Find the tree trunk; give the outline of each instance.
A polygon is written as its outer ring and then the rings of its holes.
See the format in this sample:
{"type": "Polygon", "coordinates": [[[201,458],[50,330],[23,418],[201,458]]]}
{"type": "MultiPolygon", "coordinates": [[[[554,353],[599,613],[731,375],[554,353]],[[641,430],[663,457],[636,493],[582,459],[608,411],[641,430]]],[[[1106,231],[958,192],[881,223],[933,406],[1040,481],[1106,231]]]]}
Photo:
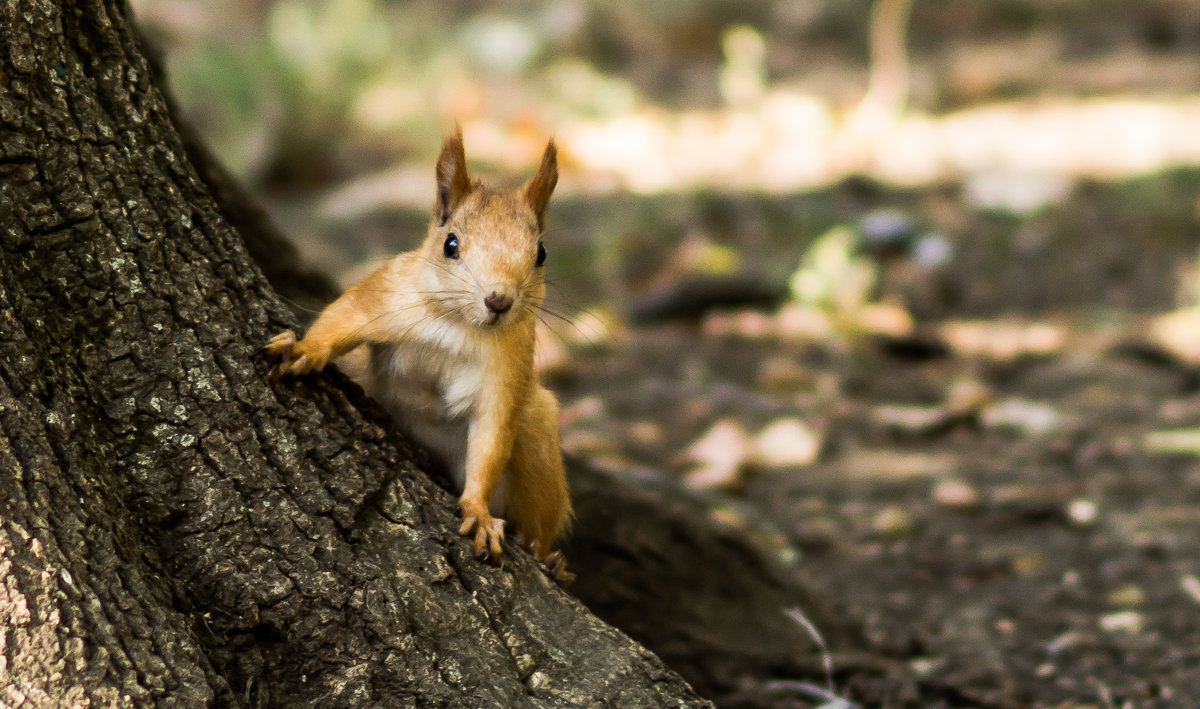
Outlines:
{"type": "Polygon", "coordinates": [[[295,322],[251,258],[190,163],[122,0],[11,0],[0,7],[0,628],[0,705],[44,707],[138,705],[307,706],[686,706],[703,704],[681,679],[648,652],[596,618],[546,579],[524,554],[511,554],[502,570],[476,562],[457,534],[453,498],[432,482],[336,376],[270,386],[255,347],[295,322]]]}

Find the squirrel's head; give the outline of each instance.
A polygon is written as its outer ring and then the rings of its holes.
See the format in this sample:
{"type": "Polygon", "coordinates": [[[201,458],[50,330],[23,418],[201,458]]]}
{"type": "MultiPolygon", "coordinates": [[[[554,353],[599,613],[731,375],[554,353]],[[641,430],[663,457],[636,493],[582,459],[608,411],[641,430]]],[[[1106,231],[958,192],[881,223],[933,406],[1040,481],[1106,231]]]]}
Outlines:
{"type": "Polygon", "coordinates": [[[461,131],[446,139],[436,165],[437,194],[427,238],[420,251],[428,266],[425,270],[426,288],[437,296],[434,306],[445,314],[486,329],[531,318],[545,298],[544,266],[546,253],[543,243],[545,213],[557,180],[557,151],[553,140],[549,141],[536,174],[520,190],[492,190],[468,175],[461,131]]]}

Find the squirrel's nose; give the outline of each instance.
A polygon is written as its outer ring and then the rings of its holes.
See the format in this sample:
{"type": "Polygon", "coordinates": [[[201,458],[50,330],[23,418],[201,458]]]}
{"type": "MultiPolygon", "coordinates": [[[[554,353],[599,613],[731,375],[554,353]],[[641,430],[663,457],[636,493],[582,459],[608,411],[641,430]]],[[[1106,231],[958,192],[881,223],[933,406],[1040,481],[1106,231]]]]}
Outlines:
{"type": "Polygon", "coordinates": [[[513,304],[513,298],[507,295],[501,294],[494,291],[484,299],[484,303],[488,310],[497,314],[502,314],[510,310],[513,304]]]}

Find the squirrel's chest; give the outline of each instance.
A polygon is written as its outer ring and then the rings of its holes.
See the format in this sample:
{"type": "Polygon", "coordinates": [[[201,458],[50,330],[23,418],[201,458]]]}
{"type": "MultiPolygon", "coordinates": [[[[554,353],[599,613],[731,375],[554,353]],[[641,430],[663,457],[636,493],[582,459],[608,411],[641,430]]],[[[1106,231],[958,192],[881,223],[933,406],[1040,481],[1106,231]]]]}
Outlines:
{"type": "Polygon", "coordinates": [[[371,397],[379,401],[405,432],[441,460],[459,486],[463,485],[465,455],[470,419],[485,384],[485,373],[482,359],[459,352],[402,344],[370,345],[370,362],[364,388],[371,397]]]}
{"type": "Polygon", "coordinates": [[[448,422],[469,417],[475,407],[484,385],[484,363],[480,357],[472,357],[465,353],[435,347],[406,345],[373,345],[371,349],[370,386],[366,387],[370,395],[383,402],[393,415],[405,419],[420,418],[429,423],[448,422]]]}

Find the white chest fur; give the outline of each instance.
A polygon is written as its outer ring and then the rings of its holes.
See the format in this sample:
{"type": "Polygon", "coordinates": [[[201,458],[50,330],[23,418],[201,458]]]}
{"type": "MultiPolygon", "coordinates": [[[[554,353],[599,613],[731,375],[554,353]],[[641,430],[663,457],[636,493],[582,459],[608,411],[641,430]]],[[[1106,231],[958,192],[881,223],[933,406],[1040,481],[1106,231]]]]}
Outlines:
{"type": "Polygon", "coordinates": [[[487,348],[474,334],[455,324],[434,322],[414,332],[402,343],[369,345],[369,360],[365,372],[355,377],[370,396],[383,405],[406,433],[439,458],[460,487],[463,483],[468,429],[484,383],[487,348]]]}

